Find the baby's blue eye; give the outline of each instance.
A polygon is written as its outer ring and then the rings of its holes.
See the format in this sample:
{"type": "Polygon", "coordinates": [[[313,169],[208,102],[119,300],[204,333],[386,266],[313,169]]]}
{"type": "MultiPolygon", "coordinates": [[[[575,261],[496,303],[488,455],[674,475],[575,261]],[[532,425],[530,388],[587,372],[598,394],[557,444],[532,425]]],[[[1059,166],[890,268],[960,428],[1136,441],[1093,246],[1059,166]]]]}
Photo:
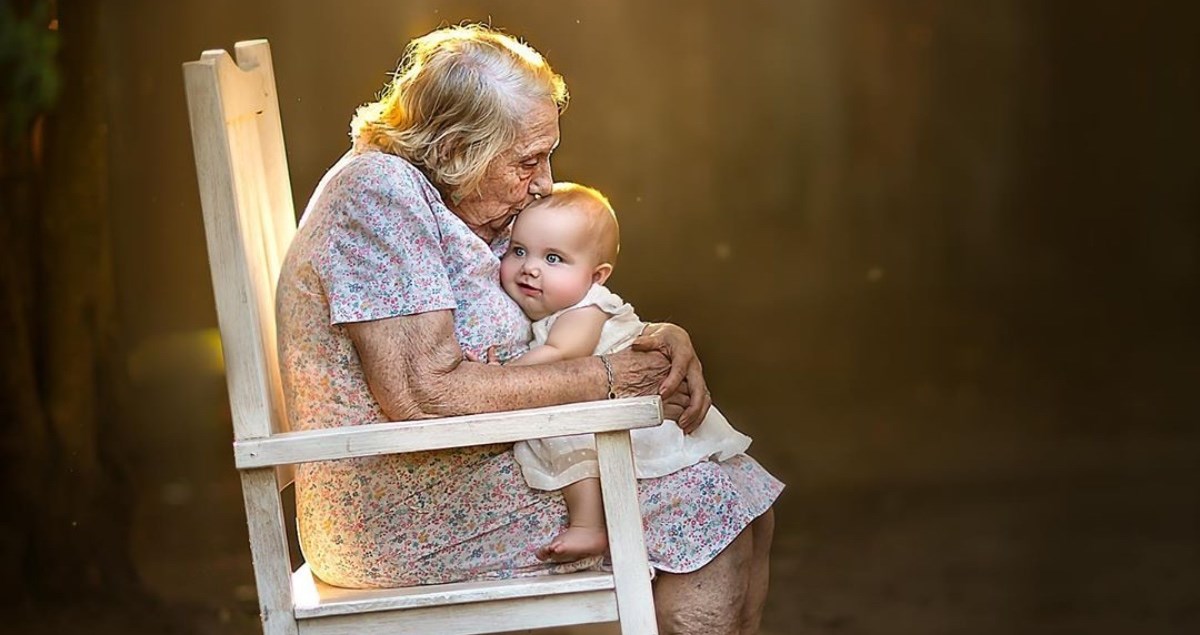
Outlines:
{"type": "Polygon", "coordinates": [[[556,254],[548,254],[546,257],[546,261],[551,264],[557,264],[562,262],[562,258],[556,254]]]}
{"type": "Polygon", "coordinates": [[[522,258],[525,254],[525,250],[521,247],[514,247],[512,250],[513,254],[522,258]]]}

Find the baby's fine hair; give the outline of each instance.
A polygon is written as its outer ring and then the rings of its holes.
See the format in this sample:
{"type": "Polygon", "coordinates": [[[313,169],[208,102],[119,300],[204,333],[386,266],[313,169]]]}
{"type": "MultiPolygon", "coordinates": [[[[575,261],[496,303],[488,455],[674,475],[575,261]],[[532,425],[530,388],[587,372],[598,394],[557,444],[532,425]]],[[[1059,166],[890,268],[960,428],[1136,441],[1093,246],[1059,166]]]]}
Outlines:
{"type": "Polygon", "coordinates": [[[596,238],[598,250],[602,262],[615,264],[619,250],[620,239],[619,224],[614,210],[608,199],[599,190],[572,182],[557,182],[553,186],[551,195],[536,202],[535,205],[545,205],[553,207],[572,207],[587,212],[591,222],[590,231],[596,238]]]}

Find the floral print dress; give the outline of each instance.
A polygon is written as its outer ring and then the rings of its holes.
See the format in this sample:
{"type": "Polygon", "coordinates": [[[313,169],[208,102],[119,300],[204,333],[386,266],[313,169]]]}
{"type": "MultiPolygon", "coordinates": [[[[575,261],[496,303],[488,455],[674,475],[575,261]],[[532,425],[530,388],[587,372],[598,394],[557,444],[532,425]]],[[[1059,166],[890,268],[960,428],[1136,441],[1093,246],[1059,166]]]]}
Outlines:
{"type": "MultiPolygon", "coordinates": [[[[456,336],[463,349],[481,356],[494,344],[503,358],[523,353],[530,338],[530,322],[498,285],[499,258],[507,245],[506,235],[488,246],[444,205],[439,193],[418,169],[397,156],[370,151],[348,154],[326,174],[310,202],[282,267],[277,293],[278,343],[285,396],[292,428],[305,430],[380,422],[387,419],[372,396],[345,324],[440,310],[453,310],[456,336]]],[[[296,474],[297,510],[302,550],[314,573],[329,584],[350,587],[396,586],[539,574],[571,568],[538,562],[534,551],[566,527],[566,509],[559,493],[533,490],[525,482],[508,443],[447,450],[302,464],[296,474]]],[[[778,497],[783,485],[747,456],[720,463],[705,462],[663,477],[638,481],[649,560],[655,568],[669,572],[691,572],[711,560],[778,497]]]]}

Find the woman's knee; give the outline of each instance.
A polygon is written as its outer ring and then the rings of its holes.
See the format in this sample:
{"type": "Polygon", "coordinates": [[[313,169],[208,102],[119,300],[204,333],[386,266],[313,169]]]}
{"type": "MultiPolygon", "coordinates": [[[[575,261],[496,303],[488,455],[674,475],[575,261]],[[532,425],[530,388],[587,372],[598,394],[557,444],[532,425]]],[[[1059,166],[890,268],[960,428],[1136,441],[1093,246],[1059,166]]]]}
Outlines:
{"type": "Polygon", "coordinates": [[[743,531],[738,537],[710,562],[696,571],[686,574],[661,574],[655,586],[655,600],[660,631],[662,635],[686,634],[691,635],[725,635],[738,633],[741,613],[746,594],[749,571],[754,549],[751,531],[743,531]]]}
{"type": "Polygon", "coordinates": [[[748,569],[749,575],[746,593],[740,613],[740,634],[752,634],[758,632],[768,591],[770,563],[769,556],[774,529],[774,516],[772,508],[753,521],[750,528],[750,533],[753,539],[752,552],[748,569]]]}
{"type": "Polygon", "coordinates": [[[756,556],[769,551],[773,538],[775,526],[775,517],[773,507],[770,507],[762,514],[752,521],[750,527],[752,535],[754,552],[756,556]]]}

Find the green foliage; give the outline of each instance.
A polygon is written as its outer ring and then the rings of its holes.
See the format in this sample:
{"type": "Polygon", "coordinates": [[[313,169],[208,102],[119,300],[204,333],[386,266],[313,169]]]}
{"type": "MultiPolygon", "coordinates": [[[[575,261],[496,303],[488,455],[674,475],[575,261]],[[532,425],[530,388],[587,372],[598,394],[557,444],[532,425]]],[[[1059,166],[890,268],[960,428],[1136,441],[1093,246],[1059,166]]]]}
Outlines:
{"type": "Polygon", "coordinates": [[[26,134],[37,115],[48,110],[54,105],[60,91],[60,78],[56,62],[56,55],[59,44],[58,32],[49,28],[50,6],[48,0],[34,0],[26,11],[20,12],[15,6],[16,2],[0,2],[0,143],[7,148],[26,134]]]}

